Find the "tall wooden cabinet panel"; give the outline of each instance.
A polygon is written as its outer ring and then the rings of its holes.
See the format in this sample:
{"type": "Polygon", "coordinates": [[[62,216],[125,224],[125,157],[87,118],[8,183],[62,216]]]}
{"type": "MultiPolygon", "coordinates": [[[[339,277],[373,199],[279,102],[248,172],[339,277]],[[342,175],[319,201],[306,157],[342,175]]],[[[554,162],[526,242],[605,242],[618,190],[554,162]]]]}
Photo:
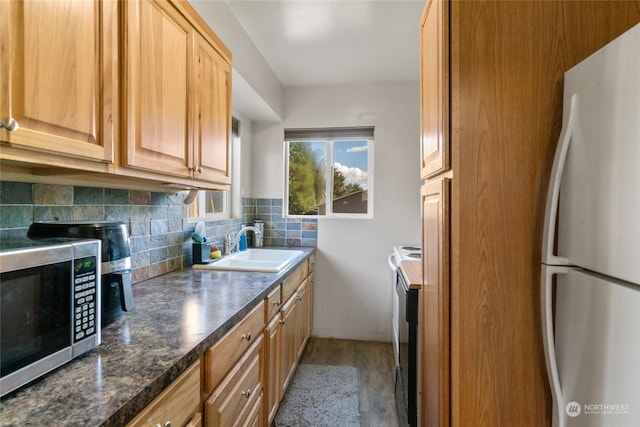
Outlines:
{"type": "MultiPolygon", "coordinates": [[[[12,116],[18,123],[19,129],[11,132],[0,128],[0,140],[10,144],[2,149],[2,158],[28,162],[40,153],[53,153],[55,157],[38,157],[37,162],[51,165],[68,166],[76,159],[102,163],[113,163],[117,118],[117,1],[68,1],[4,1],[0,13],[0,121],[12,116]]],[[[86,163],[80,167],[91,169],[86,163]]]]}
{"type": "Polygon", "coordinates": [[[126,107],[124,117],[126,125],[124,160],[126,166],[152,171],[161,171],[167,174],[186,178],[191,177],[192,138],[190,122],[193,85],[192,73],[194,45],[194,31],[192,26],[169,1],[144,0],[126,2],[126,30],[125,97],[126,107]]]}
{"type": "Polygon", "coordinates": [[[604,1],[465,1],[427,0],[422,22],[422,135],[435,135],[439,125],[450,148],[450,170],[425,169],[430,153],[438,151],[422,139],[424,192],[423,216],[424,250],[424,290],[421,297],[420,426],[550,426],[551,406],[540,328],[539,291],[542,223],[548,179],[562,121],[562,96],[564,72],[640,21],[640,0],[604,1]],[[435,214],[438,210],[437,186],[443,184],[442,178],[450,178],[450,230],[440,241],[435,214]],[[449,239],[449,297],[445,289],[431,286],[438,276],[448,272],[444,256],[434,248],[449,239]],[[437,83],[441,73],[442,87],[437,83]]]}
{"type": "Polygon", "coordinates": [[[420,82],[421,92],[421,175],[423,179],[434,176],[450,168],[450,155],[448,125],[449,116],[448,111],[449,96],[448,83],[448,3],[441,0],[430,0],[426,4],[421,20],[420,34],[421,38],[421,78],[420,82]]]}
{"type": "Polygon", "coordinates": [[[422,425],[449,426],[449,313],[450,303],[449,280],[449,212],[450,208],[449,195],[450,179],[444,178],[425,184],[421,191],[422,197],[423,233],[422,240],[424,260],[423,265],[423,285],[420,292],[419,321],[422,331],[419,349],[421,356],[420,382],[422,386],[419,393],[422,425]]]}

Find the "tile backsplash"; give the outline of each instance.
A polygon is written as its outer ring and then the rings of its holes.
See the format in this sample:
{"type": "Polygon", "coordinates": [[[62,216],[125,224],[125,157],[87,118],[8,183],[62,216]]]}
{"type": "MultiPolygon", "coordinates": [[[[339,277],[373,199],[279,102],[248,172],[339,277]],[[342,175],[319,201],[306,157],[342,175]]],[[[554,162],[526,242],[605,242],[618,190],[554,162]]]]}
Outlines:
{"type": "MultiPolygon", "coordinates": [[[[183,204],[185,193],[165,193],[88,187],[24,183],[3,181],[0,185],[0,238],[12,236],[25,236],[31,222],[52,220],[69,221],[73,220],[94,221],[104,220],[125,222],[131,237],[133,274],[134,283],[182,268],[192,264],[191,234],[196,224],[187,220],[187,206],[183,204]]],[[[317,221],[313,219],[282,218],[282,199],[264,199],[242,198],[242,217],[206,222],[207,234],[210,241],[222,242],[227,231],[239,231],[241,224],[252,224],[256,218],[264,222],[264,246],[317,246],[317,221]]]]}

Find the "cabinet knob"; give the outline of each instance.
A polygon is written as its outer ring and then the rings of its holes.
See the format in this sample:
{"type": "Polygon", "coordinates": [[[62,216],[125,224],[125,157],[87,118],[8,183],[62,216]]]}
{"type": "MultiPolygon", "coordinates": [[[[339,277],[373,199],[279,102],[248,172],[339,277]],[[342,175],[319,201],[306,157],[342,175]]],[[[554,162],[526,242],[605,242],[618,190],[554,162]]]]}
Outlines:
{"type": "Polygon", "coordinates": [[[11,132],[15,131],[19,129],[19,125],[17,121],[13,118],[11,117],[7,117],[1,120],[0,123],[0,128],[4,128],[11,132]]]}
{"type": "Polygon", "coordinates": [[[248,341],[252,340],[251,339],[251,333],[246,333],[248,334],[244,334],[243,333],[242,338],[247,340],[248,341]]]}
{"type": "Polygon", "coordinates": [[[166,421],[165,423],[161,425],[162,424],[158,423],[157,422],[156,427],[171,427],[171,423],[170,421],[166,421]]]}
{"type": "Polygon", "coordinates": [[[284,320],[280,320],[280,324],[284,325],[285,323],[286,325],[286,320],[282,319],[284,320]]]}
{"type": "Polygon", "coordinates": [[[249,389],[245,390],[247,391],[242,391],[241,394],[248,399],[249,398],[251,394],[251,390],[249,389]]]}
{"type": "Polygon", "coordinates": [[[272,303],[276,306],[280,306],[280,301],[275,301],[272,303]]]}
{"type": "Polygon", "coordinates": [[[203,169],[202,166],[197,167],[195,170],[197,173],[203,173],[203,169]]]}
{"type": "Polygon", "coordinates": [[[297,297],[298,300],[301,301],[303,300],[303,295],[301,294],[300,293],[297,297]]]}

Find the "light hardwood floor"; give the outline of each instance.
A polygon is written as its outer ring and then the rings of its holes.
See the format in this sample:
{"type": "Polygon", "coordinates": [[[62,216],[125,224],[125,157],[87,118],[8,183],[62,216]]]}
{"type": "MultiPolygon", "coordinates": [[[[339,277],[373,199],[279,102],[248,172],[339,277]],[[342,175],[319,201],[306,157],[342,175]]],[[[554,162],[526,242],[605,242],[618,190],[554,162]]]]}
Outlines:
{"type": "Polygon", "coordinates": [[[377,342],[371,342],[311,337],[300,361],[301,364],[311,364],[341,366],[353,366],[359,369],[360,399],[360,427],[397,427],[398,425],[393,393],[395,377],[393,356],[391,343],[377,342]]]}

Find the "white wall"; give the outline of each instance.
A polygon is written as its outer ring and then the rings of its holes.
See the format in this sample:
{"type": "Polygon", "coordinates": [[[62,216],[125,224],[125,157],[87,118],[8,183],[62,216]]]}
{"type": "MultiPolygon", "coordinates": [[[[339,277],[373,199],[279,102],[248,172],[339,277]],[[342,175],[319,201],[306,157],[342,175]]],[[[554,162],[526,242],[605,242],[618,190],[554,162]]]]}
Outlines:
{"type": "Polygon", "coordinates": [[[401,83],[373,84],[285,89],[285,119],[283,124],[253,123],[253,196],[260,198],[283,198],[283,128],[292,128],[374,125],[375,131],[374,219],[368,220],[320,219],[318,225],[318,244],[315,268],[314,336],[367,340],[391,341],[391,275],[386,259],[393,245],[420,244],[419,113],[419,82],[401,83]]]}

